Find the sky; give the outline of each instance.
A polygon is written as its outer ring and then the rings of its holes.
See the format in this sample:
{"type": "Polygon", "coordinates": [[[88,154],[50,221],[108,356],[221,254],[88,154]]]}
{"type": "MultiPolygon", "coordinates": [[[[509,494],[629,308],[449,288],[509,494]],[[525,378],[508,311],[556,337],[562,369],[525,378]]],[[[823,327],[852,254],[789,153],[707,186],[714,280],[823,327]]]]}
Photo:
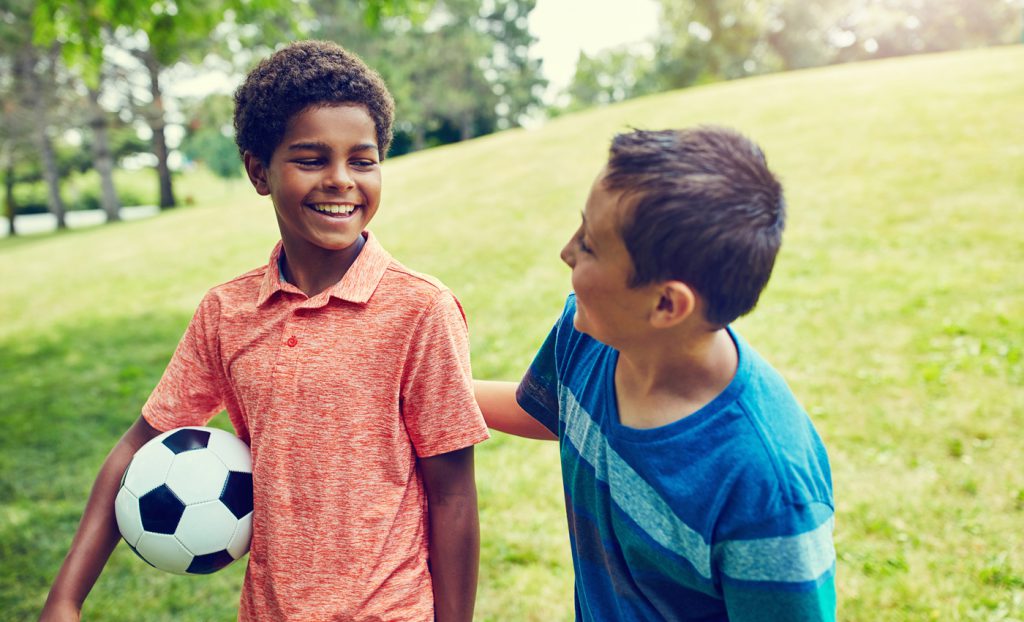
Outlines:
{"type": "Polygon", "coordinates": [[[650,38],[656,32],[658,13],[656,0],[539,0],[529,17],[529,29],[539,41],[531,48],[533,56],[543,59],[543,70],[550,83],[547,96],[551,98],[569,84],[574,73],[576,60],[580,51],[592,54],[606,48],[641,42],[650,38]]]}

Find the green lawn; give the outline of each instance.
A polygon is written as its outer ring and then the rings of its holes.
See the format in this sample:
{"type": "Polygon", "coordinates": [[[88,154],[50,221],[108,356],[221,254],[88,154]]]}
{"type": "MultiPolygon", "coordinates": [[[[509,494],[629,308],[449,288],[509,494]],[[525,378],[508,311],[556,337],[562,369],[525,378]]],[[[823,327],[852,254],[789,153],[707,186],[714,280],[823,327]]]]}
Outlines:
{"type": "MultiPolygon", "coordinates": [[[[470,320],[475,374],[489,378],[518,379],[560,309],[570,281],[557,251],[575,228],[587,189],[616,130],[712,123],[731,125],[758,139],[788,190],[789,228],[775,275],[757,310],[738,324],[749,340],[782,371],[812,416],[830,450],[837,502],[836,538],[841,619],[873,622],[919,620],[1024,620],[1024,269],[1024,46],[799,71],[690,89],[560,118],[538,130],[517,130],[386,162],[385,199],[373,229],[397,259],[445,280],[462,299],[470,320]]],[[[138,413],[205,289],[264,261],[277,235],[271,207],[241,182],[225,183],[194,174],[180,178],[178,192],[196,203],[149,220],[0,243],[0,619],[25,620],[35,616],[69,542],[96,470],[113,442],[138,413]]],[[[483,545],[477,619],[514,622],[571,620],[572,579],[555,446],[495,435],[477,451],[483,545]]],[[[86,605],[86,620],[234,620],[242,565],[208,577],[177,577],[156,572],[120,546],[86,605]]]]}

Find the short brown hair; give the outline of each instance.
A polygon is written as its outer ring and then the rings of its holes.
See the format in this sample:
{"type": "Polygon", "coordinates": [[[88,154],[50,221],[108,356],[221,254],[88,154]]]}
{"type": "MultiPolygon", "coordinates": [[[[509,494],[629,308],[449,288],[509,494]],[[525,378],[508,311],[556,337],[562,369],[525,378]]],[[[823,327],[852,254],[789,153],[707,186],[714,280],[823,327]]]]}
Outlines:
{"type": "Polygon", "coordinates": [[[709,125],[691,129],[654,131],[636,130],[618,135],[613,140],[603,182],[608,190],[621,191],[628,206],[620,224],[620,232],[635,266],[630,285],[634,287],[662,280],[680,280],[694,289],[706,302],[706,320],[722,327],[753,309],[771,274],[784,229],[785,205],[781,185],[768,168],[763,151],[754,143],[733,130],[709,125]]]}
{"type": "Polygon", "coordinates": [[[240,154],[250,151],[263,163],[267,164],[284,135],[288,123],[293,116],[311,107],[339,105],[360,105],[366,108],[375,125],[380,159],[384,158],[391,144],[394,109],[393,99],[380,75],[369,67],[357,56],[332,42],[307,40],[295,42],[277,51],[261,61],[248,75],[245,81],[236,91],[234,116],[235,138],[240,154]]]}

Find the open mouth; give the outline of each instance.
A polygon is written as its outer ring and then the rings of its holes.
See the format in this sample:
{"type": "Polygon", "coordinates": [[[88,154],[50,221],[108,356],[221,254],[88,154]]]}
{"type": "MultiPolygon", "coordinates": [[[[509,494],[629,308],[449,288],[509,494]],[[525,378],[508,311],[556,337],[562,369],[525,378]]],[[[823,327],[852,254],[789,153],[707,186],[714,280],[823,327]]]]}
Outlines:
{"type": "Polygon", "coordinates": [[[315,204],[306,204],[306,206],[316,212],[329,217],[343,218],[351,215],[357,209],[358,205],[348,204],[313,203],[315,204]]]}

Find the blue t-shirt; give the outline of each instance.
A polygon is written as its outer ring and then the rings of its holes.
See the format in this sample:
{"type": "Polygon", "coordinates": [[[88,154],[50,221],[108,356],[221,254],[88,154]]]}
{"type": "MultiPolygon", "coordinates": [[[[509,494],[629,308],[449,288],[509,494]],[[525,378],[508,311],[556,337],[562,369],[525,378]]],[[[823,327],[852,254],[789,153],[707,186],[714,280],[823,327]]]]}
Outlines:
{"type": "Polygon", "coordinates": [[[571,294],[563,312],[522,381],[517,396],[521,406],[558,436],[574,569],[577,619],[586,621],[687,620],[831,621],[835,619],[833,505],[830,468],[824,447],[808,417],[779,374],[730,329],[739,357],[737,374],[724,391],[697,412],[657,429],[636,429],[620,425],[613,376],[619,352],[574,329],[575,299],[571,294]]]}

